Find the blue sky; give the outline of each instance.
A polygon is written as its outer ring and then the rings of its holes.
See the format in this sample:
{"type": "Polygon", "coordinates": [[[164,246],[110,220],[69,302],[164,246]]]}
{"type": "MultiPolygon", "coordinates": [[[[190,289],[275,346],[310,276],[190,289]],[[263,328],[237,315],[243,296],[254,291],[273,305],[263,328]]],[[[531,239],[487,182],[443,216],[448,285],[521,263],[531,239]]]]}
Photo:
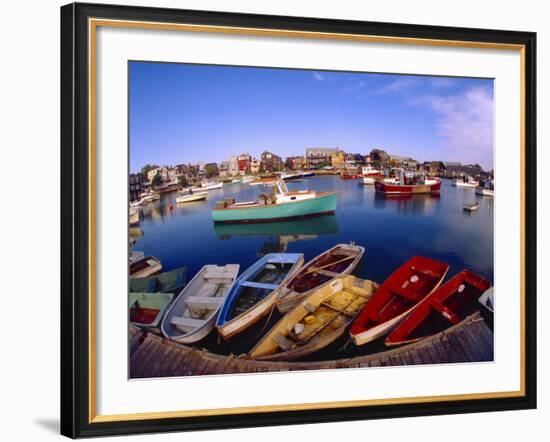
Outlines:
{"type": "Polygon", "coordinates": [[[493,80],[480,79],[278,69],[213,66],[167,63],[129,62],[130,92],[130,171],[138,171],[144,164],[174,165],[182,163],[221,162],[230,156],[245,152],[258,157],[265,148],[281,156],[303,155],[307,147],[338,147],[347,152],[366,154],[374,148],[382,148],[393,154],[413,157],[419,160],[459,161],[463,163],[478,163],[487,169],[493,168],[493,80]]]}

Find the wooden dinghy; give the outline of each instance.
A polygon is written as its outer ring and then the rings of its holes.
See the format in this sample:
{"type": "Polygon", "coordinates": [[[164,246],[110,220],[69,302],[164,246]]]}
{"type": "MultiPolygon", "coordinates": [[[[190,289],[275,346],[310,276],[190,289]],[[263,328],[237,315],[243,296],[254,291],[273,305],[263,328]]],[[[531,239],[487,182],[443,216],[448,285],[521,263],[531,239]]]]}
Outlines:
{"type": "Polygon", "coordinates": [[[229,291],[237,277],[240,265],[236,264],[229,264],[224,266],[210,265],[204,266],[179,294],[167,311],[161,325],[162,334],[169,339],[178,342],[187,344],[196,342],[204,338],[213,330],[218,313],[229,291]]]}
{"type": "Polygon", "coordinates": [[[166,310],[174,296],[172,293],[135,293],[129,292],[129,317],[130,323],[143,329],[155,332],[160,334],[160,324],[166,310]]]}
{"type": "Polygon", "coordinates": [[[179,293],[186,283],[186,267],[181,267],[170,271],[147,277],[136,278],[132,277],[129,279],[130,292],[137,292],[152,293],[156,292],[169,293],[179,293]]]}
{"type": "Polygon", "coordinates": [[[273,328],[249,353],[249,357],[254,359],[280,361],[293,360],[307,356],[327,346],[345,333],[348,327],[370,298],[376,287],[372,281],[364,280],[349,275],[336,278],[320,287],[282,318],[273,328]]]}
{"type": "Polygon", "coordinates": [[[199,341],[208,335],[213,329],[221,307],[239,272],[239,264],[228,264],[224,266],[205,265],[185,287],[176,298],[166,313],[161,325],[162,334],[173,341],[188,344],[199,341]]]}
{"type": "Polygon", "coordinates": [[[228,339],[243,331],[269,313],[273,307],[278,295],[277,289],[296,273],[303,265],[303,254],[272,253],[264,256],[244,272],[235,283],[226,299],[218,317],[216,325],[218,331],[223,338],[228,339]]]}
{"type": "Polygon", "coordinates": [[[310,295],[312,291],[336,277],[352,273],[364,254],[366,248],[352,244],[339,244],[317,256],[307,263],[304,266],[300,271],[279,289],[278,299],[276,305],[278,310],[283,314],[289,311],[299,303],[310,295]]]}
{"type": "Polygon", "coordinates": [[[391,274],[378,289],[351,327],[350,334],[356,345],[363,345],[378,338],[391,330],[406,316],[427,296],[439,287],[449,268],[447,264],[421,256],[415,256],[391,274]]]}
{"type": "Polygon", "coordinates": [[[414,342],[436,334],[462,321],[478,308],[477,302],[480,295],[490,287],[490,282],[481,276],[469,270],[463,270],[425,298],[412,313],[403,320],[388,336],[384,342],[389,346],[414,342]]]}
{"type": "Polygon", "coordinates": [[[129,273],[131,278],[135,278],[148,277],[154,275],[158,273],[162,270],[162,265],[159,259],[155,257],[151,256],[143,256],[139,257],[137,254],[130,258],[129,273]]]}

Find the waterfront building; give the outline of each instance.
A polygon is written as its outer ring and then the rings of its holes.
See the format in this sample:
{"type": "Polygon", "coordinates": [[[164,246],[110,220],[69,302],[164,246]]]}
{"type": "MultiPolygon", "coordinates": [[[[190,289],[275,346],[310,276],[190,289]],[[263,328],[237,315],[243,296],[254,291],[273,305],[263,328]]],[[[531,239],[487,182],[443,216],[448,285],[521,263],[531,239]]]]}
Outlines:
{"type": "Polygon", "coordinates": [[[302,170],[307,168],[308,166],[307,162],[305,157],[301,156],[293,156],[291,157],[287,157],[285,160],[285,167],[290,170],[302,170]]]}
{"type": "Polygon", "coordinates": [[[230,176],[238,175],[239,171],[238,161],[238,157],[236,156],[230,156],[229,161],[228,172],[230,176]]]}
{"type": "Polygon", "coordinates": [[[338,170],[342,170],[346,168],[345,156],[343,152],[339,151],[338,152],[331,156],[331,165],[334,169],[338,170]]]}
{"type": "Polygon", "coordinates": [[[461,163],[459,162],[444,162],[445,172],[448,174],[452,175],[456,175],[462,172],[463,172],[463,167],[461,163]]]}
{"type": "Polygon", "coordinates": [[[217,163],[207,163],[204,165],[204,169],[208,178],[209,177],[215,176],[219,174],[219,171],[217,163]]]}
{"type": "Polygon", "coordinates": [[[261,154],[261,164],[264,171],[270,171],[268,172],[278,171],[282,170],[283,166],[282,158],[266,150],[261,154]]]}
{"type": "Polygon", "coordinates": [[[219,170],[219,176],[221,177],[225,177],[229,176],[229,162],[227,161],[223,161],[220,163],[219,170]]]}
{"type": "Polygon", "coordinates": [[[262,163],[261,161],[254,158],[250,163],[250,173],[255,175],[259,174],[262,163]]]}
{"type": "Polygon", "coordinates": [[[332,165],[332,157],[337,156],[340,152],[339,148],[307,148],[306,151],[306,156],[308,165],[312,168],[318,168],[329,165],[332,165]]]}
{"type": "Polygon", "coordinates": [[[168,169],[165,167],[158,167],[152,169],[147,172],[147,180],[151,182],[156,175],[160,175],[163,181],[167,181],[168,179],[168,169]]]}
{"type": "Polygon", "coordinates": [[[240,155],[239,155],[237,160],[238,164],[238,168],[239,174],[244,175],[250,172],[250,167],[251,157],[248,153],[244,153],[240,155]]]}
{"type": "Polygon", "coordinates": [[[381,149],[376,148],[370,151],[369,157],[370,157],[372,162],[380,166],[385,166],[389,165],[389,155],[386,151],[381,149]]]}
{"type": "Polygon", "coordinates": [[[140,196],[144,189],[144,176],[140,173],[136,173],[134,174],[130,174],[129,181],[129,195],[130,201],[135,201],[140,199],[140,196]]]}

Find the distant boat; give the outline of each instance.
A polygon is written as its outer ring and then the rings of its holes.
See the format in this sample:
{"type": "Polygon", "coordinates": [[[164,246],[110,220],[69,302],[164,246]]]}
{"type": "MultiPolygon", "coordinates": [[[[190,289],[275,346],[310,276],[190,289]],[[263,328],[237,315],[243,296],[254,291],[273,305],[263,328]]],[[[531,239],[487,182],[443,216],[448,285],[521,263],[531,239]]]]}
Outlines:
{"type": "Polygon", "coordinates": [[[160,194],[151,190],[144,192],[140,195],[141,200],[141,204],[149,203],[152,202],[156,201],[160,199],[160,194]]]}
{"type": "Polygon", "coordinates": [[[364,247],[351,244],[337,244],[337,245],[320,254],[304,265],[300,271],[285,284],[281,286],[276,304],[278,310],[282,313],[286,313],[297,304],[308,297],[315,289],[324,284],[337,277],[352,273],[355,268],[361,259],[365,251],[364,247]]]}
{"type": "Polygon", "coordinates": [[[208,193],[209,192],[204,191],[202,192],[192,192],[178,196],[176,199],[177,204],[178,203],[185,203],[198,201],[207,199],[208,193]]]}
{"type": "Polygon", "coordinates": [[[146,277],[154,275],[158,273],[162,270],[162,266],[160,261],[158,258],[151,256],[143,256],[140,258],[130,258],[130,269],[129,271],[131,279],[132,278],[146,277]]]}
{"type": "Polygon", "coordinates": [[[414,342],[436,334],[453,325],[457,324],[477,310],[477,301],[481,294],[491,287],[489,281],[469,270],[463,270],[421,301],[411,314],[406,317],[388,336],[384,342],[389,346],[414,342]]]}
{"type": "Polygon", "coordinates": [[[282,361],[299,359],[316,352],[333,342],[345,333],[348,326],[369,300],[375,289],[375,285],[372,281],[360,279],[353,276],[343,276],[334,279],[330,282],[319,287],[309,296],[281,319],[269,332],[249,353],[250,358],[263,360],[282,361]]]}
{"type": "Polygon", "coordinates": [[[449,268],[448,264],[416,255],[392,273],[378,289],[351,327],[350,334],[352,339],[356,345],[362,345],[374,340],[393,329],[405,317],[412,312],[419,302],[439,287],[449,268]]]}
{"type": "Polygon", "coordinates": [[[174,295],[171,293],[134,293],[130,292],[128,296],[129,304],[129,319],[131,323],[143,329],[149,330],[160,334],[160,324],[163,316],[174,295]]]}
{"type": "Polygon", "coordinates": [[[479,204],[477,201],[476,203],[466,204],[463,205],[464,210],[472,212],[478,210],[479,206],[479,204]]]}
{"type": "Polygon", "coordinates": [[[132,207],[131,207],[129,211],[129,225],[132,226],[138,225],[140,220],[139,217],[139,212],[136,208],[132,207]]]}
{"type": "Polygon", "coordinates": [[[295,274],[303,264],[303,254],[272,253],[264,256],[245,271],[237,280],[228,294],[219,314],[216,324],[219,333],[223,338],[228,339],[245,330],[270,312],[277,297],[279,286],[295,274]]]}
{"type": "Polygon", "coordinates": [[[494,180],[486,180],[481,182],[479,186],[477,187],[476,188],[475,192],[480,195],[494,197],[494,180]]]}
{"type": "Polygon", "coordinates": [[[294,173],[287,172],[283,172],[279,174],[280,178],[286,181],[294,180],[298,180],[302,178],[302,173],[298,172],[294,173]]]}
{"type": "Polygon", "coordinates": [[[161,325],[162,334],[169,339],[184,344],[194,343],[206,337],[214,328],[216,319],[223,303],[239,272],[239,264],[229,264],[224,266],[210,265],[204,266],[178,295],[166,313],[161,325]]]}
{"type": "Polygon", "coordinates": [[[237,202],[232,198],[217,202],[212,211],[212,218],[215,223],[232,222],[246,223],[279,221],[335,213],[338,197],[338,192],[318,192],[311,190],[289,191],[284,181],[280,179],[275,179],[269,184],[273,187],[273,191],[270,195],[262,194],[257,201],[237,202]]]}
{"type": "Polygon", "coordinates": [[[302,172],[301,175],[302,178],[307,178],[315,176],[315,172],[313,171],[304,171],[306,172],[302,172]]]}
{"type": "Polygon", "coordinates": [[[237,179],[233,179],[232,178],[231,183],[241,183],[241,179],[235,178],[237,179]]]}
{"type": "Polygon", "coordinates": [[[441,181],[437,179],[428,178],[425,174],[416,172],[408,172],[398,168],[399,174],[399,179],[393,183],[384,180],[375,182],[375,188],[377,192],[388,194],[422,194],[439,192],[441,187],[441,181]]]}
{"type": "Polygon", "coordinates": [[[470,176],[466,176],[462,177],[453,181],[452,185],[458,187],[474,188],[478,186],[479,182],[475,180],[470,176]]]}
{"type": "Polygon", "coordinates": [[[365,185],[374,185],[377,180],[383,178],[383,174],[380,170],[376,169],[369,165],[370,166],[363,166],[361,170],[362,183],[365,185]]]}
{"type": "Polygon", "coordinates": [[[201,184],[201,186],[191,188],[192,193],[193,192],[197,192],[208,191],[222,188],[223,186],[223,182],[211,181],[203,180],[201,184]]]}
{"type": "Polygon", "coordinates": [[[249,183],[255,180],[257,178],[253,176],[244,176],[241,178],[241,182],[244,183],[249,183]]]}
{"type": "Polygon", "coordinates": [[[155,292],[170,293],[177,293],[186,285],[186,267],[181,267],[170,271],[158,274],[153,276],[136,278],[132,277],[129,280],[129,284],[130,292],[155,293],[155,292]]]}

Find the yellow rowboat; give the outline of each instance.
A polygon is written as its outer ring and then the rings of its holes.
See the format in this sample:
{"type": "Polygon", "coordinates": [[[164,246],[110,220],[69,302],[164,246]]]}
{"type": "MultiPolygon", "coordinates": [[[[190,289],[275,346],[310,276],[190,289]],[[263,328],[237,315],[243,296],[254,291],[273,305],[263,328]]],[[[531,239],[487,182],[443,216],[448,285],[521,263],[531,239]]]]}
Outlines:
{"type": "Polygon", "coordinates": [[[254,359],[279,361],[299,359],[311,354],[327,346],[345,333],[348,327],[373,294],[377,286],[374,282],[351,276],[341,276],[320,287],[281,319],[265,337],[249,352],[249,357],[254,359]]]}

